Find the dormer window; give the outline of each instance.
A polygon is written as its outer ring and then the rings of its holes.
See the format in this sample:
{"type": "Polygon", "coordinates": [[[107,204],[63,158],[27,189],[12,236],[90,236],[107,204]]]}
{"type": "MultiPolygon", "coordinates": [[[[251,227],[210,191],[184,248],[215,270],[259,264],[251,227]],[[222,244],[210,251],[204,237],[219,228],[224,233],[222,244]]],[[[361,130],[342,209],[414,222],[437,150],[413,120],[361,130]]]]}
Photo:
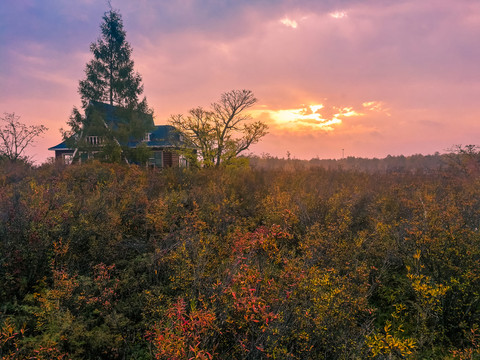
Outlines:
{"type": "Polygon", "coordinates": [[[144,141],[149,142],[147,141],[151,141],[151,133],[146,133],[144,137],[144,141]]]}
{"type": "Polygon", "coordinates": [[[101,138],[98,136],[87,136],[86,141],[91,145],[97,145],[101,144],[101,138]]]}

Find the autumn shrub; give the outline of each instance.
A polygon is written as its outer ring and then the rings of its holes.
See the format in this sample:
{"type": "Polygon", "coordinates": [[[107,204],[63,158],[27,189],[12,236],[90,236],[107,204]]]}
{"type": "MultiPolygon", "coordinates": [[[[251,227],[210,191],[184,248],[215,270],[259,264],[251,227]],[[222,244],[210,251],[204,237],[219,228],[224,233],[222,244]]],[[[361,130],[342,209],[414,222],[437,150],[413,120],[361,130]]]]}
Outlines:
{"type": "Polygon", "coordinates": [[[373,173],[295,165],[287,167],[244,167],[152,170],[141,167],[94,162],[64,167],[52,163],[35,168],[27,164],[0,173],[0,318],[3,358],[160,358],[310,359],[407,358],[464,359],[478,357],[478,327],[480,323],[480,205],[479,180],[474,173],[435,172],[373,173]]]}

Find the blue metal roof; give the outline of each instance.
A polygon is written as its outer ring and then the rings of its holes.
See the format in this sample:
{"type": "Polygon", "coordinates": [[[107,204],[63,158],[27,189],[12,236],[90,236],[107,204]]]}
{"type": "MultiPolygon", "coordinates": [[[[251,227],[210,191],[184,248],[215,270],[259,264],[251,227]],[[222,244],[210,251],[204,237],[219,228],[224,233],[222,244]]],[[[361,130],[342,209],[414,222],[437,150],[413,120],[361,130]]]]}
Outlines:
{"type": "Polygon", "coordinates": [[[174,127],[170,125],[162,125],[158,126],[155,126],[155,128],[152,132],[150,136],[150,141],[146,142],[148,146],[172,146],[178,144],[180,137],[178,133],[174,127]]]}
{"type": "Polygon", "coordinates": [[[125,116],[131,116],[132,113],[136,115],[144,121],[147,127],[154,127],[153,116],[150,114],[143,113],[138,111],[129,112],[129,110],[121,107],[115,106],[108,104],[95,101],[90,101],[90,105],[87,109],[87,117],[89,112],[93,111],[97,111],[102,113],[105,123],[113,129],[117,129],[120,124],[128,123],[129,119],[125,116]]]}
{"type": "MultiPolygon", "coordinates": [[[[156,125],[153,130],[150,134],[150,141],[143,141],[149,147],[175,147],[179,145],[180,141],[179,142],[180,136],[174,127],[170,125],[156,125]]],[[[134,147],[143,142],[136,141],[130,141],[128,144],[129,147],[134,147]]]]}
{"type": "MultiPolygon", "coordinates": [[[[149,147],[177,147],[181,144],[180,135],[172,125],[154,125],[153,119],[152,115],[134,111],[133,113],[140,119],[143,120],[145,125],[151,129],[149,141],[138,140],[130,139],[126,145],[132,149],[141,143],[145,143],[149,147]]],[[[95,101],[91,101],[86,113],[87,117],[94,111],[99,112],[102,116],[106,125],[113,129],[118,129],[121,124],[126,124],[129,120],[129,116],[132,116],[132,112],[127,109],[95,101]]],[[[55,146],[49,148],[48,150],[74,150],[66,146],[65,140],[63,142],[55,146]]]]}
{"type": "Polygon", "coordinates": [[[74,150],[68,147],[67,146],[65,141],[64,141],[60,143],[59,144],[52,147],[48,148],[48,150],[74,150]]]}

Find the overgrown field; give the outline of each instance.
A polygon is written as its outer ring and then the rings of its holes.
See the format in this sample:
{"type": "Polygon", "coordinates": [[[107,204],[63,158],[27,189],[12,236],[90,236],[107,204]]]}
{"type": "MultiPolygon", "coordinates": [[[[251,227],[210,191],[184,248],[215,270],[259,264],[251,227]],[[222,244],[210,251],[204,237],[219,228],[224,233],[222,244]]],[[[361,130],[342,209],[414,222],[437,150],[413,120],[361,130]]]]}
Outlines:
{"type": "Polygon", "coordinates": [[[150,171],[138,167],[95,163],[65,167],[49,164],[38,168],[3,163],[0,170],[0,358],[7,359],[361,359],[480,359],[480,177],[473,173],[457,173],[449,169],[425,174],[415,173],[376,174],[315,168],[274,170],[248,168],[150,171]]]}

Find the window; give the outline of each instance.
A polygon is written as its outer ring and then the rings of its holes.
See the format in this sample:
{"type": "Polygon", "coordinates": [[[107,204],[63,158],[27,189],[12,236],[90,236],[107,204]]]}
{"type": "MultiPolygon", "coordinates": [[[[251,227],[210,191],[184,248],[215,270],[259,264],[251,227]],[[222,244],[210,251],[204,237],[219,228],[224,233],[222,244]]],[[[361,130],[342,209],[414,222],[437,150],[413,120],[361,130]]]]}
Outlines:
{"type": "Polygon", "coordinates": [[[163,166],[163,151],[153,151],[153,157],[149,158],[149,166],[153,167],[162,168],[163,166]]]}
{"type": "Polygon", "coordinates": [[[186,158],[182,155],[180,155],[179,158],[179,165],[180,167],[184,167],[184,168],[188,167],[188,162],[186,158]]]}
{"type": "Polygon", "coordinates": [[[71,164],[73,158],[73,154],[68,153],[64,153],[63,155],[62,153],[62,156],[64,164],[71,164]]]}
{"type": "Polygon", "coordinates": [[[98,145],[102,142],[100,137],[98,136],[87,136],[87,138],[86,139],[89,144],[94,145],[98,145]]]}
{"type": "Polygon", "coordinates": [[[146,133],[144,137],[144,141],[149,142],[147,141],[151,141],[151,133],[146,133]]]}

